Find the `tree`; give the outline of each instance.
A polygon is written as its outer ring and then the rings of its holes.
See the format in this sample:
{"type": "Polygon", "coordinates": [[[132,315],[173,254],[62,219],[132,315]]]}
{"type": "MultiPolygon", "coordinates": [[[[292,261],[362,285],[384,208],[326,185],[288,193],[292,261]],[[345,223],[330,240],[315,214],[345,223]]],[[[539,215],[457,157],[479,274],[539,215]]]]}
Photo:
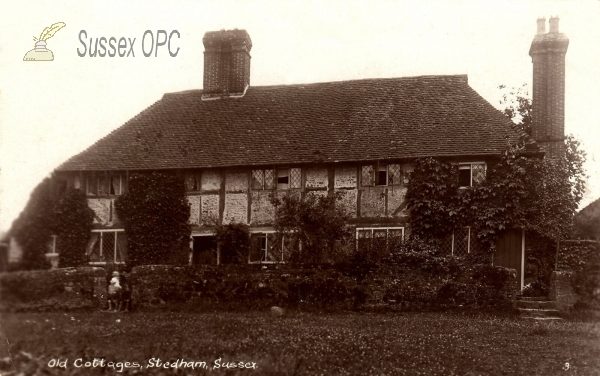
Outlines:
{"type": "Polygon", "coordinates": [[[54,226],[57,237],[57,248],[59,251],[59,267],[75,267],[87,264],[88,260],[86,253],[86,247],[88,243],[93,225],[94,211],[89,208],[85,194],[80,189],[68,188],[58,199],[55,205],[55,215],[54,226]]]}
{"type": "Polygon", "coordinates": [[[248,260],[250,249],[250,237],[249,228],[247,225],[240,223],[232,223],[225,225],[217,226],[215,231],[216,239],[219,244],[220,256],[220,263],[225,264],[242,264],[247,262],[248,260]]]}
{"type": "Polygon", "coordinates": [[[591,239],[600,240],[600,199],[597,199],[577,213],[574,218],[575,226],[575,234],[578,238],[585,239],[591,239]]]}
{"type": "Polygon", "coordinates": [[[351,237],[347,224],[349,216],[339,201],[344,197],[342,191],[327,195],[322,195],[314,193],[307,193],[303,199],[300,195],[289,194],[279,197],[273,195],[271,201],[276,208],[275,221],[274,227],[280,236],[297,236],[301,244],[302,254],[291,257],[299,261],[314,263],[319,263],[327,260],[329,256],[333,256],[338,244],[345,244],[351,237]]]}
{"type": "Polygon", "coordinates": [[[527,84],[524,83],[520,88],[508,88],[504,85],[499,85],[498,88],[503,91],[502,98],[499,102],[504,108],[502,111],[508,118],[516,124],[518,128],[530,135],[532,134],[531,126],[532,124],[532,102],[527,89],[527,84]]]}
{"type": "Polygon", "coordinates": [[[14,223],[10,231],[23,251],[23,256],[19,268],[24,270],[47,269],[51,267],[44,254],[48,252],[48,246],[50,238],[53,233],[54,215],[54,202],[52,198],[52,182],[51,178],[45,178],[32,192],[29,200],[26,206],[14,223]]]}
{"type": "Polygon", "coordinates": [[[187,262],[191,232],[191,228],[188,222],[190,215],[190,206],[186,198],[184,180],[175,174],[156,172],[135,174],[130,177],[128,192],[118,198],[115,203],[118,216],[123,220],[125,230],[128,237],[128,265],[133,266],[147,264],[175,264],[187,262]]]}

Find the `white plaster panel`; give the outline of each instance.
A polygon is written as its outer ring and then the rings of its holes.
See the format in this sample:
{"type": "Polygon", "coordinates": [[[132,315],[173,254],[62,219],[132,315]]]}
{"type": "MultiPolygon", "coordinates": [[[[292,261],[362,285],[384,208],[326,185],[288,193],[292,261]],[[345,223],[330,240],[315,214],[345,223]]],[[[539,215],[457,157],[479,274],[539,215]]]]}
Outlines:
{"type": "Polygon", "coordinates": [[[361,217],[385,217],[385,191],[383,187],[373,187],[367,189],[361,190],[361,217]]]}
{"type": "Polygon", "coordinates": [[[94,212],[94,217],[93,224],[109,225],[110,219],[111,199],[100,198],[96,199],[88,199],[88,205],[94,212]]]}
{"type": "Polygon", "coordinates": [[[306,188],[327,188],[328,184],[328,172],[327,168],[308,168],[306,171],[306,188]]]}
{"type": "Polygon", "coordinates": [[[225,188],[227,192],[231,192],[248,191],[248,172],[227,172],[225,182],[225,188]]]}
{"type": "Polygon", "coordinates": [[[356,167],[348,166],[344,167],[335,167],[335,175],[334,186],[337,190],[337,188],[357,188],[357,172],[356,167]]]}
{"type": "Polygon", "coordinates": [[[275,211],[275,207],[271,204],[270,199],[270,192],[258,191],[252,191],[251,214],[251,225],[259,225],[272,224],[274,219],[275,211]]]}
{"type": "Polygon", "coordinates": [[[392,188],[388,188],[388,215],[392,217],[403,217],[408,215],[406,207],[406,199],[407,187],[394,187],[392,188]]]}
{"type": "Polygon", "coordinates": [[[213,195],[205,195],[201,196],[201,209],[200,220],[201,224],[208,225],[214,225],[218,224],[219,214],[219,195],[215,194],[213,195]]]}
{"type": "Polygon", "coordinates": [[[219,190],[221,187],[221,178],[220,174],[216,171],[211,170],[207,170],[202,172],[201,179],[201,187],[203,191],[208,191],[219,190]]]}
{"type": "Polygon", "coordinates": [[[201,200],[200,196],[187,196],[188,203],[190,204],[190,216],[189,223],[193,225],[197,225],[200,224],[200,214],[201,200]]]}
{"type": "Polygon", "coordinates": [[[225,204],[223,216],[223,224],[228,224],[233,222],[240,223],[247,223],[248,197],[247,193],[234,193],[230,194],[225,194],[225,204]]]}

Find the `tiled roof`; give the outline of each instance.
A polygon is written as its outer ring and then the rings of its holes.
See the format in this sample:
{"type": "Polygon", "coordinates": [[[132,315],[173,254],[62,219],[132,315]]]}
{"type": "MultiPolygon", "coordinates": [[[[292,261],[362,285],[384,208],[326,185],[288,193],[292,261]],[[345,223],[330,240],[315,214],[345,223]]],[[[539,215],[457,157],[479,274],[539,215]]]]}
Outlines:
{"type": "MultiPolygon", "coordinates": [[[[163,98],[87,149],[61,165],[57,170],[118,170],[192,168],[329,162],[357,161],[435,156],[498,155],[508,142],[515,143],[526,134],[516,132],[509,120],[473,90],[468,84],[466,75],[457,75],[363,80],[291,85],[250,87],[242,98],[202,100],[202,90],[165,94],[163,98]]],[[[534,141],[527,138],[530,145],[535,147],[534,141]]]]}

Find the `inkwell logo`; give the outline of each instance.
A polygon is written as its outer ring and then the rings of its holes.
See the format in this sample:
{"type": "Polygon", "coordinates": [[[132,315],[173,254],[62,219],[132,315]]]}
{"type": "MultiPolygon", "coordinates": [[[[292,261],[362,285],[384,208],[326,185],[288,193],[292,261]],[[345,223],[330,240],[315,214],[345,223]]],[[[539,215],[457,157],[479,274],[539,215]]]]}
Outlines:
{"type": "Polygon", "coordinates": [[[52,51],[46,48],[47,43],[46,41],[54,35],[58,31],[67,25],[63,22],[58,22],[44,29],[39,38],[34,37],[35,44],[35,48],[27,52],[22,61],[53,61],[54,57],[52,51]]]}

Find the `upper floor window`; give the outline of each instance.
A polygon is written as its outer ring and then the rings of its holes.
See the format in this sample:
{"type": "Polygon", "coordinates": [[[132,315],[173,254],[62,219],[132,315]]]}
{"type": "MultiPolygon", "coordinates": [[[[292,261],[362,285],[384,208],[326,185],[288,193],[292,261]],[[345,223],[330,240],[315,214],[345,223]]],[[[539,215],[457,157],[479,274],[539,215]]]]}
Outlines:
{"type": "Polygon", "coordinates": [[[252,190],[264,190],[275,189],[275,188],[283,190],[288,189],[298,189],[302,187],[301,168],[282,168],[275,170],[276,169],[252,170],[252,190]]]}
{"type": "Polygon", "coordinates": [[[479,184],[483,182],[485,178],[486,174],[486,164],[483,162],[476,162],[472,163],[460,163],[459,166],[458,181],[459,179],[459,187],[462,188],[471,187],[479,184]]]}
{"type": "Polygon", "coordinates": [[[92,175],[87,177],[87,195],[92,196],[121,195],[123,194],[126,181],[126,177],[122,174],[103,174],[99,175],[92,175]]]}
{"type": "Polygon", "coordinates": [[[387,164],[381,163],[376,165],[363,165],[361,178],[362,186],[371,186],[378,185],[376,186],[396,185],[402,183],[401,176],[401,168],[400,164],[387,164]]]}
{"type": "Polygon", "coordinates": [[[197,172],[193,173],[194,172],[190,172],[185,174],[185,181],[186,191],[200,191],[201,189],[201,173],[197,172]]]}

